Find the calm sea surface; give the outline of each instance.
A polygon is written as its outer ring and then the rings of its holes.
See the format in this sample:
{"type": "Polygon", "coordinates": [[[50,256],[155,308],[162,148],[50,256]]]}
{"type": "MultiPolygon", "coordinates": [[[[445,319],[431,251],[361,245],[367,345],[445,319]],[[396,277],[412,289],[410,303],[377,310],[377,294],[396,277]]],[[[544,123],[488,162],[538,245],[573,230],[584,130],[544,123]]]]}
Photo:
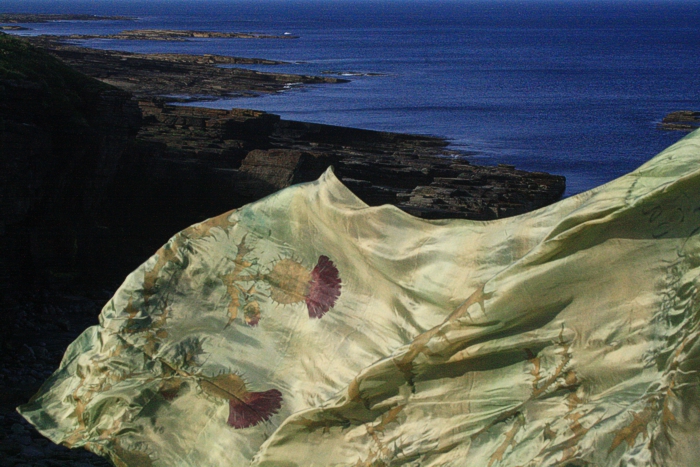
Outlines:
{"type": "Polygon", "coordinates": [[[141,52],[174,52],[268,58],[291,62],[287,65],[251,67],[258,70],[309,74],[332,73],[349,75],[350,83],[297,88],[275,95],[208,102],[199,105],[221,108],[243,107],[269,111],[290,119],[371,129],[436,135],[450,139],[454,148],[477,152],[476,162],[484,164],[509,163],[523,169],[547,171],[567,176],[567,196],[597,186],[632,170],[681,137],[682,133],[657,131],[656,125],[668,111],[700,108],[700,4],[697,0],[679,1],[510,1],[216,0],[128,1],[2,0],[0,12],[82,13],[137,16],[137,22],[61,22],[30,25],[27,34],[110,33],[133,28],[195,29],[217,31],[246,31],[300,36],[292,40],[201,39],[185,42],[89,40],[87,46],[141,52]]]}

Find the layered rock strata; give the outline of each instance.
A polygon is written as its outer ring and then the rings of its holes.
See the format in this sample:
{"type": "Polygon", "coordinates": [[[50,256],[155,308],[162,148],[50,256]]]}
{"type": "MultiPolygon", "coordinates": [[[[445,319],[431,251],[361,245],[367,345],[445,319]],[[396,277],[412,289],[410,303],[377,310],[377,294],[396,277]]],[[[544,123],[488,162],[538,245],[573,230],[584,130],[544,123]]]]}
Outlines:
{"type": "Polygon", "coordinates": [[[159,101],[140,101],[145,122],[138,136],[140,140],[165,145],[164,157],[183,160],[213,173],[226,173],[231,189],[241,198],[257,199],[292,184],[316,179],[329,165],[333,165],[339,178],[369,205],[394,204],[412,214],[426,218],[451,218],[492,219],[519,214],[548,204],[560,198],[565,186],[565,178],[543,173],[528,173],[507,165],[479,166],[470,164],[465,155],[448,149],[446,140],[432,137],[381,132],[284,120],[275,115],[255,111],[236,109],[229,111],[169,105],[159,101]]]}

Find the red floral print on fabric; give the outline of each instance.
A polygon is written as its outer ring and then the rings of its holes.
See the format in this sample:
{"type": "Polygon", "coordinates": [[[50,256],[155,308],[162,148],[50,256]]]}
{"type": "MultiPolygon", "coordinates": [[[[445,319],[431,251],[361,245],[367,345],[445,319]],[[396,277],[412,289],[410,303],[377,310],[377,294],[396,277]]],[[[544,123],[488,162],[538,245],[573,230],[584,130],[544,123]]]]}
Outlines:
{"type": "Polygon", "coordinates": [[[278,412],[281,407],[282,400],[282,396],[281,392],[275,389],[262,392],[252,392],[248,393],[241,399],[229,399],[229,416],[227,422],[229,426],[238,429],[247,428],[268,420],[271,416],[278,412]]]}
{"type": "Polygon", "coordinates": [[[311,278],[307,295],[305,300],[310,318],[321,318],[335,305],[336,301],[340,295],[341,285],[341,281],[338,270],[332,261],[327,256],[321,255],[311,274],[311,278]]]}

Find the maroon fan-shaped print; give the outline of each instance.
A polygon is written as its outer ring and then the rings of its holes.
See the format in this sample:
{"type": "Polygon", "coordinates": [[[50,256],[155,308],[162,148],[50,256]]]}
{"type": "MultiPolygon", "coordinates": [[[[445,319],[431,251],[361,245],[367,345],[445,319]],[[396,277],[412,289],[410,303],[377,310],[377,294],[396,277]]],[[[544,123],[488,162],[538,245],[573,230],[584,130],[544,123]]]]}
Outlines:
{"type": "Polygon", "coordinates": [[[262,392],[253,392],[247,393],[243,399],[229,399],[229,416],[227,422],[229,426],[238,429],[251,427],[269,419],[273,415],[281,408],[282,398],[281,392],[276,389],[272,389],[262,392]]]}
{"type": "Polygon", "coordinates": [[[334,306],[340,294],[341,286],[341,281],[338,270],[332,261],[327,256],[321,255],[311,274],[311,280],[305,301],[307,306],[309,317],[314,318],[320,318],[334,306]]]}

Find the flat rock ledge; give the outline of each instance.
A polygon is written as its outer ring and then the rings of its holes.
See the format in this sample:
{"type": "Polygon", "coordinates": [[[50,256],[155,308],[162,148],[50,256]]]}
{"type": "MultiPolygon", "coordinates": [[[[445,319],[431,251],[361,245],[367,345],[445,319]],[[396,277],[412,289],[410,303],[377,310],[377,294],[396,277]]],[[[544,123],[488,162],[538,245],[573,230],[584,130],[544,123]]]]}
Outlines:
{"type": "Polygon", "coordinates": [[[215,55],[159,54],[142,54],[118,51],[98,50],[66,44],[64,36],[38,36],[26,39],[79,71],[103,82],[130,92],[137,98],[165,97],[169,102],[183,102],[202,101],[230,97],[240,97],[282,92],[293,86],[305,84],[344,83],[349,80],[328,76],[312,76],[278,73],[269,73],[240,68],[225,68],[220,65],[258,64],[273,65],[283,63],[264,59],[232,57],[215,55]]]}
{"type": "Polygon", "coordinates": [[[659,125],[659,129],[673,131],[680,131],[689,132],[700,128],[700,111],[681,110],[673,112],[665,116],[659,125]]]}
{"type": "Polygon", "coordinates": [[[187,30],[171,30],[145,29],[143,30],[126,30],[116,34],[100,35],[86,35],[74,34],[59,37],[71,40],[102,39],[133,40],[169,41],[173,42],[182,41],[198,38],[237,39],[298,39],[299,36],[288,34],[275,35],[249,32],[219,32],[187,30]]]}
{"type": "Polygon", "coordinates": [[[163,145],[158,157],[172,161],[179,160],[200,171],[225,174],[228,181],[224,183],[240,199],[257,199],[292,184],[314,180],[329,166],[333,166],[338,177],[368,205],[393,204],[411,214],[425,218],[463,218],[487,220],[516,215],[550,204],[561,197],[565,188],[565,177],[542,173],[520,171],[509,165],[483,166],[471,165],[468,154],[449,150],[447,141],[435,137],[382,132],[284,120],[273,114],[242,109],[222,110],[170,105],[159,100],[139,101],[145,121],[136,139],[163,145]]]}

